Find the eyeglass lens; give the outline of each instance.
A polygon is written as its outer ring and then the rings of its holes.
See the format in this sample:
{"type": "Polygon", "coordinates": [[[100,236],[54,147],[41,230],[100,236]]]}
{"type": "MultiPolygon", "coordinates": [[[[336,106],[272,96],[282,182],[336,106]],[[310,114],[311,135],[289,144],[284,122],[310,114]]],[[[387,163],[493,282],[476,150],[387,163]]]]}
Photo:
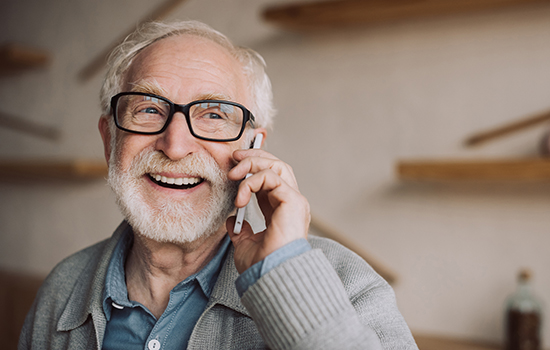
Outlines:
{"type": "MultiPolygon", "coordinates": [[[[243,126],[244,112],[241,108],[233,105],[220,102],[204,101],[190,104],[188,113],[192,131],[198,136],[213,139],[230,139],[238,136],[243,126]]],[[[117,123],[123,128],[131,131],[151,133],[160,131],[165,125],[169,119],[171,110],[170,103],[162,99],[156,97],[130,94],[121,96],[118,100],[116,108],[116,113],[117,123]]]]}

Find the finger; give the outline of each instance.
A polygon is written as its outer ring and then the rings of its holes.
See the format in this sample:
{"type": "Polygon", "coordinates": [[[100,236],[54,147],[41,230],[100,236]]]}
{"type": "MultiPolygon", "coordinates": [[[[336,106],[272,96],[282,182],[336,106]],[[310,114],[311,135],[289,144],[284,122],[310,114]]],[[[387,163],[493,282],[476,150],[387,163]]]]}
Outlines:
{"type": "Polygon", "coordinates": [[[287,201],[291,201],[295,198],[301,195],[297,189],[293,186],[291,186],[280,176],[270,169],[266,169],[261,171],[242,181],[239,187],[235,203],[236,207],[244,207],[250,200],[252,193],[256,193],[265,192],[271,205],[275,206],[279,203],[287,201]]]}
{"type": "Polygon", "coordinates": [[[298,189],[298,185],[292,168],[284,162],[276,158],[254,157],[247,157],[231,170],[228,175],[229,179],[236,181],[243,179],[248,173],[254,174],[262,171],[268,169],[272,171],[279,176],[290,185],[298,189]]]}
{"type": "Polygon", "coordinates": [[[241,161],[246,158],[249,157],[255,157],[253,156],[267,158],[277,160],[279,159],[272,154],[264,150],[258,149],[241,149],[243,150],[238,150],[234,151],[233,156],[237,161],[241,161]]]}
{"type": "Polygon", "coordinates": [[[266,221],[267,231],[271,233],[270,239],[280,240],[284,241],[291,237],[301,236],[306,238],[309,225],[310,217],[309,204],[306,198],[298,192],[283,182],[275,182],[279,177],[268,171],[265,171],[260,174],[256,174],[253,178],[249,178],[246,183],[241,184],[240,192],[236,199],[236,203],[242,199],[238,196],[244,191],[249,193],[254,192],[258,192],[258,204],[266,221]],[[258,179],[263,176],[260,182],[253,181],[258,179]],[[274,239],[273,235],[280,237],[274,239]]]}
{"type": "Polygon", "coordinates": [[[233,157],[236,162],[235,166],[232,170],[237,176],[241,176],[252,171],[252,162],[257,162],[263,159],[264,160],[263,165],[268,164],[269,161],[276,162],[280,160],[271,154],[265,151],[252,149],[253,150],[238,150],[233,153],[233,157]]]}
{"type": "Polygon", "coordinates": [[[255,235],[250,224],[246,221],[243,222],[242,228],[240,233],[235,235],[234,230],[236,220],[236,216],[230,216],[226,221],[226,228],[231,240],[236,244],[241,240],[251,236],[251,235],[255,235]]]}

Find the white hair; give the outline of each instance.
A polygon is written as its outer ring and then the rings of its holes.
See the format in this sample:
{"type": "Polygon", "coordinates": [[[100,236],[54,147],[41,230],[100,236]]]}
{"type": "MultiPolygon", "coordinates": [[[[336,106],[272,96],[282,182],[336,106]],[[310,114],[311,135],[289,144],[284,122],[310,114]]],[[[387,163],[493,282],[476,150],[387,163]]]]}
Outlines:
{"type": "Polygon", "coordinates": [[[168,37],[185,34],[192,35],[208,39],[222,46],[240,62],[247,81],[252,104],[249,108],[256,119],[255,126],[267,128],[271,127],[275,111],[273,105],[271,82],[265,71],[265,61],[258,53],[251,49],[235,46],[226,36],[200,21],[177,21],[168,23],[162,22],[147,22],[126,38],[126,40],[113,50],[108,60],[108,70],[100,92],[100,99],[103,115],[111,115],[110,101],[111,97],[120,92],[125,81],[126,74],[135,57],[145,48],[157,41],[168,37]]]}

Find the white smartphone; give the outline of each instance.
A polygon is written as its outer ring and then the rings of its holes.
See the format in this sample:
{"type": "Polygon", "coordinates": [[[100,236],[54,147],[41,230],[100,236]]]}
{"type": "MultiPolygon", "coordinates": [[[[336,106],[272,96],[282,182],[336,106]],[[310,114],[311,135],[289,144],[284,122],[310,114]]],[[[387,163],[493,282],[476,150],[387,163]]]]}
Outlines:
{"type": "MultiPolygon", "coordinates": [[[[234,234],[239,234],[241,231],[244,220],[244,216],[246,211],[246,205],[245,207],[239,208],[238,208],[237,212],[235,225],[234,228],[234,234]]],[[[259,133],[255,137],[252,149],[258,149],[261,147],[263,138],[263,134],[259,133]]],[[[246,178],[250,177],[252,174],[248,173],[250,174],[247,174],[246,178]]]]}

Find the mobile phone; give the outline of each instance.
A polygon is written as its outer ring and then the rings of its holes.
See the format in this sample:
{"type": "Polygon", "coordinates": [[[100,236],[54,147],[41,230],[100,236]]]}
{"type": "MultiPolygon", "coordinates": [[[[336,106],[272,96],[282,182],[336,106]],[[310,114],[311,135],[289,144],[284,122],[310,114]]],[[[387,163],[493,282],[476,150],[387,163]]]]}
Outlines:
{"type": "MultiPolygon", "coordinates": [[[[238,208],[237,212],[235,225],[234,228],[234,234],[239,234],[241,231],[244,220],[244,216],[246,211],[246,205],[245,207],[239,208],[238,208]]],[[[259,133],[260,134],[257,134],[254,140],[253,147],[250,147],[254,149],[258,149],[261,147],[263,138],[263,134],[259,133]]],[[[249,173],[246,176],[246,178],[250,177],[253,174],[249,173]]]]}

